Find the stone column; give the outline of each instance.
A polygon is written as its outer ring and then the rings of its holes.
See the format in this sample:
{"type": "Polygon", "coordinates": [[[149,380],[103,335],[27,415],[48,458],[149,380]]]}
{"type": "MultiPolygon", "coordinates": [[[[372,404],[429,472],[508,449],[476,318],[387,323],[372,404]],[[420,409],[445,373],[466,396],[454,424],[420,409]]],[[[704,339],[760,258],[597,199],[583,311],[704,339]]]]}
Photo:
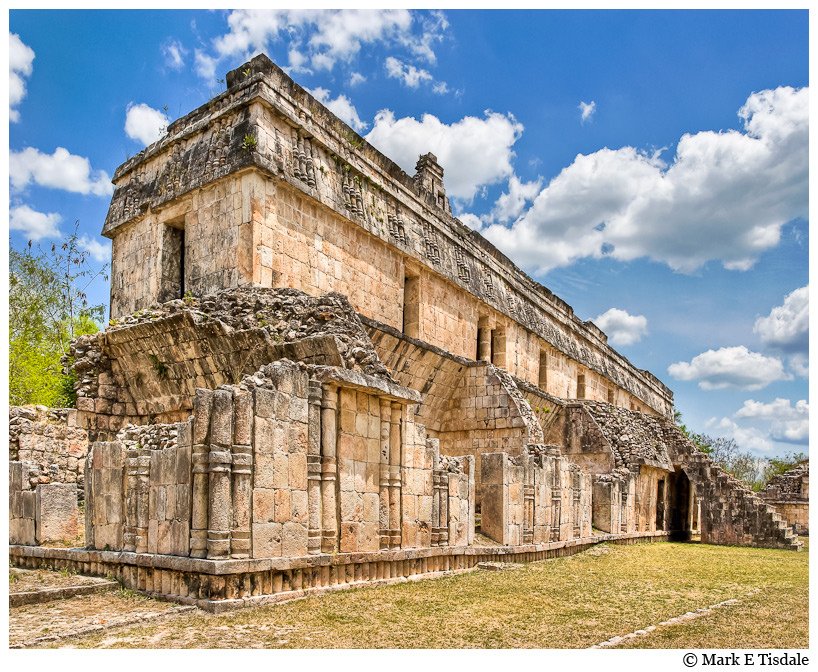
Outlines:
{"type": "Polygon", "coordinates": [[[443,523],[441,519],[441,501],[442,495],[441,491],[442,487],[442,477],[443,473],[440,469],[433,468],[433,475],[432,518],[431,522],[432,526],[431,535],[431,545],[436,546],[440,545],[440,529],[443,523]]]}
{"type": "Polygon", "coordinates": [[[236,390],[233,396],[233,424],[232,467],[232,502],[233,510],[230,546],[232,558],[248,558],[250,554],[250,535],[251,513],[253,455],[251,443],[253,416],[253,399],[250,391],[236,390]]]}
{"type": "Polygon", "coordinates": [[[391,402],[389,453],[389,514],[390,548],[400,548],[401,543],[401,422],[402,408],[400,402],[391,402]]]}
{"type": "Polygon", "coordinates": [[[524,470],[523,491],[523,515],[522,544],[534,543],[535,486],[535,461],[533,457],[525,455],[523,463],[524,470]]]}
{"type": "Polygon", "coordinates": [[[308,413],[307,484],[308,508],[308,554],[317,554],[321,553],[322,515],[321,468],[321,403],[322,391],[321,382],[311,379],[308,384],[308,413]]]}
{"type": "Polygon", "coordinates": [[[138,455],[136,445],[132,444],[127,450],[125,464],[126,464],[125,487],[125,522],[123,530],[123,551],[135,552],[136,546],[137,508],[138,455]]]}
{"type": "Polygon", "coordinates": [[[389,548],[391,544],[390,527],[390,467],[391,403],[387,398],[380,398],[380,456],[379,479],[379,527],[380,549],[389,548]]]}
{"type": "Polygon", "coordinates": [[[141,447],[137,448],[137,457],[136,482],[137,486],[136,495],[136,526],[134,531],[135,551],[138,553],[147,552],[148,546],[149,504],[151,452],[150,448],[141,447]]]}
{"type": "Polygon", "coordinates": [[[321,404],[321,465],[322,525],[322,552],[331,553],[336,552],[338,535],[336,486],[337,476],[337,460],[336,456],[337,440],[337,423],[338,387],[328,384],[323,389],[321,404]]]}
{"type": "Polygon", "coordinates": [[[207,554],[208,502],[208,444],[210,425],[210,419],[213,403],[213,391],[200,388],[196,390],[194,402],[193,444],[191,457],[192,467],[191,533],[190,544],[190,557],[204,558],[207,554]]]}
{"type": "Polygon", "coordinates": [[[231,468],[232,458],[231,454],[233,417],[232,394],[229,390],[219,389],[214,392],[213,409],[211,417],[209,462],[209,479],[207,553],[208,559],[226,559],[230,553],[230,534],[232,517],[231,468]]]}

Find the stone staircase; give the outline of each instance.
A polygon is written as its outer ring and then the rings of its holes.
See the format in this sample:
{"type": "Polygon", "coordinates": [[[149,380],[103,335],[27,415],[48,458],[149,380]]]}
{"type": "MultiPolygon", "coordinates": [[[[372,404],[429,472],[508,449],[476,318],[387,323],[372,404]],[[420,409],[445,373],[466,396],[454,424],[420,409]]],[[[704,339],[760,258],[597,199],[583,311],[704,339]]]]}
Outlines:
{"type": "Polygon", "coordinates": [[[666,421],[663,429],[670,456],[674,463],[682,466],[689,479],[696,487],[698,496],[702,502],[701,520],[702,542],[709,543],[778,548],[801,550],[803,544],[780,515],[757,494],[751,490],[743,483],[726,472],[695,446],[676,426],[666,421]]]}

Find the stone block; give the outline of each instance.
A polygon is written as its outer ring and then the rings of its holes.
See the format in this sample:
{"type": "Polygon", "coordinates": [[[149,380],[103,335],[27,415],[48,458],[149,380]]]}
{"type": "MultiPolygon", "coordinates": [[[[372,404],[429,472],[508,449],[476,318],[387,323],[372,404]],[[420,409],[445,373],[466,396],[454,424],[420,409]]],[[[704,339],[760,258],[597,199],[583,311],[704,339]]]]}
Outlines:
{"type": "Polygon", "coordinates": [[[36,539],[39,544],[61,541],[68,541],[76,538],[79,534],[80,526],[76,492],[76,487],[70,484],[51,483],[38,485],[36,489],[35,519],[36,539]]]}
{"type": "Polygon", "coordinates": [[[358,536],[360,523],[356,522],[343,522],[342,520],[340,527],[340,539],[339,550],[344,553],[355,552],[358,550],[358,536]]]}
{"type": "Polygon", "coordinates": [[[252,558],[274,558],[282,556],[282,540],[283,526],[279,523],[271,522],[273,523],[254,523],[252,526],[252,558]]]}
{"type": "Polygon", "coordinates": [[[9,544],[32,545],[37,545],[35,530],[35,522],[34,518],[24,518],[16,517],[9,520],[9,544]]]}
{"type": "Polygon", "coordinates": [[[292,515],[291,506],[290,491],[286,489],[276,489],[274,492],[274,518],[275,522],[284,523],[291,520],[292,515]]]}
{"type": "Polygon", "coordinates": [[[263,523],[274,522],[275,518],[275,491],[271,489],[255,487],[252,492],[252,519],[254,523],[263,523]]]}
{"type": "Polygon", "coordinates": [[[259,488],[272,489],[274,486],[274,458],[271,454],[265,453],[256,453],[254,456],[254,487],[259,488]]]}
{"type": "Polygon", "coordinates": [[[290,493],[290,500],[292,521],[307,524],[309,512],[308,509],[308,496],[306,490],[292,490],[290,493]]]}
{"type": "Polygon", "coordinates": [[[283,524],[282,545],[282,557],[297,557],[307,555],[307,549],[308,531],[306,526],[302,524],[294,522],[287,522],[283,524]]]}

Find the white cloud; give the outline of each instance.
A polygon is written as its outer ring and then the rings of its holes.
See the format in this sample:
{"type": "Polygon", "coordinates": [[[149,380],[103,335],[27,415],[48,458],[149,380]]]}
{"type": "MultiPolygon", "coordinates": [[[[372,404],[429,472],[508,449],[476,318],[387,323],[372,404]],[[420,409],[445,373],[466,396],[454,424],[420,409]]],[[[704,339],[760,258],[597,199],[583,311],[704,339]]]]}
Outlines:
{"type": "Polygon", "coordinates": [[[19,111],[15,109],[26,95],[26,78],[30,77],[33,71],[33,61],[35,57],[35,53],[30,47],[23,43],[20,37],[14,33],[9,33],[9,117],[12,122],[19,121],[19,111]]]}
{"type": "Polygon", "coordinates": [[[161,138],[166,132],[169,120],[165,114],[143,103],[135,104],[131,101],[126,108],[126,116],[124,129],[128,137],[147,146],[161,138]]]}
{"type": "Polygon", "coordinates": [[[712,418],[704,426],[709,430],[717,430],[719,434],[735,440],[741,450],[747,450],[758,453],[769,453],[774,447],[771,439],[768,433],[756,427],[743,427],[728,418],[722,418],[719,420],[712,418]]]}
{"type": "Polygon", "coordinates": [[[296,71],[333,69],[337,62],[350,62],[359,52],[364,45],[383,44],[402,47],[418,57],[432,63],[435,59],[433,45],[442,39],[448,24],[443,14],[439,12],[420,14],[400,9],[368,10],[347,9],[331,10],[297,9],[257,10],[243,9],[231,11],[227,19],[229,31],[213,40],[211,52],[196,50],[195,57],[198,74],[207,79],[213,79],[218,64],[227,59],[246,58],[263,51],[272,51],[271,47],[279,43],[285,43],[289,58],[289,68],[296,71]]]}
{"type": "Polygon", "coordinates": [[[349,80],[349,86],[355,86],[366,81],[367,78],[359,72],[351,72],[349,80]]]}
{"type": "Polygon", "coordinates": [[[789,352],[795,352],[806,353],[808,349],[809,313],[809,287],[805,286],[795,290],[785,297],[783,305],[773,308],[768,316],[758,318],[754,324],[753,331],[758,334],[765,345],[789,352]]]}
{"type": "Polygon", "coordinates": [[[750,351],[744,346],[736,346],[707,351],[696,356],[689,362],[677,362],[669,366],[668,373],[677,380],[690,381],[697,380],[700,388],[704,390],[712,390],[733,387],[749,390],[758,390],[773,382],[791,379],[790,375],[786,373],[781,360],[750,351]]]}
{"type": "Polygon", "coordinates": [[[766,403],[750,399],[745,401],[741,409],[735,413],[735,417],[740,418],[750,418],[780,420],[788,420],[802,418],[808,418],[809,412],[809,403],[805,400],[800,400],[793,406],[789,399],[777,398],[774,401],[766,403]]]}
{"type": "Polygon", "coordinates": [[[797,377],[809,378],[809,358],[807,353],[797,353],[789,357],[788,362],[790,369],[797,377]]]}
{"type": "Polygon", "coordinates": [[[541,179],[523,183],[516,175],[511,175],[508,184],[508,190],[500,195],[495,203],[490,217],[492,221],[506,222],[516,220],[524,210],[527,204],[536,197],[542,185],[541,179]]]}
{"type": "Polygon", "coordinates": [[[449,92],[449,88],[446,82],[442,81],[438,81],[440,82],[435,83],[432,87],[433,92],[440,95],[443,95],[449,92]]]}
{"type": "Polygon", "coordinates": [[[708,422],[708,427],[716,428],[726,432],[733,437],[742,448],[767,451],[773,447],[772,442],[807,444],[809,435],[809,405],[806,400],[799,400],[793,405],[789,399],[777,398],[770,402],[756,401],[752,399],[746,400],[741,408],[732,417],[736,419],[724,418],[718,421],[714,418],[708,422]]]}
{"type": "Polygon", "coordinates": [[[638,342],[647,332],[647,318],[641,315],[631,315],[627,311],[616,308],[612,308],[592,320],[599,328],[607,334],[611,343],[616,345],[627,346],[638,342]]]}
{"type": "Polygon", "coordinates": [[[623,261],[646,257],[664,263],[679,272],[692,272],[710,260],[720,260],[725,268],[742,271],[751,268],[762,252],[778,245],[782,225],[795,218],[808,216],[808,89],[779,88],[751,94],[739,112],[744,131],[704,131],[682,136],[669,166],[658,153],[648,154],[631,147],[600,150],[588,155],[581,154],[540,192],[529,211],[511,227],[496,224],[486,229],[485,236],[519,263],[540,273],[585,257],[600,258],[607,256],[623,261]]]}
{"type": "Polygon", "coordinates": [[[430,114],[424,114],[419,121],[411,116],[396,119],[392,110],[382,110],[376,115],[374,125],[366,139],[401,166],[408,173],[413,175],[418,156],[431,151],[436,155],[445,172],[444,179],[449,196],[470,201],[482,186],[494,184],[512,175],[511,160],[514,154],[511,148],[523,132],[523,126],[510,114],[506,115],[487,110],[482,118],[468,116],[449,125],[430,114]]]}
{"type": "Polygon", "coordinates": [[[580,120],[583,124],[592,117],[596,110],[596,102],[592,101],[588,103],[581,101],[578,106],[581,114],[581,118],[580,120]]]}
{"type": "Polygon", "coordinates": [[[9,225],[11,230],[21,231],[28,240],[36,241],[46,238],[55,238],[61,236],[58,225],[62,218],[58,213],[42,213],[34,210],[26,205],[22,205],[10,208],[10,216],[9,225]]]}
{"type": "Polygon", "coordinates": [[[475,230],[479,231],[482,227],[482,223],[481,218],[471,213],[462,213],[458,215],[458,219],[465,225],[475,230]]]}
{"type": "Polygon", "coordinates": [[[37,149],[28,147],[18,152],[11,152],[9,163],[11,184],[14,189],[20,190],[32,183],[45,187],[65,190],[70,192],[103,196],[111,195],[114,188],[105,170],[93,171],[87,158],[71,154],[66,148],[58,147],[51,155],[42,153],[37,149]]]}
{"type": "Polygon", "coordinates": [[[84,235],[78,239],[79,247],[85,251],[96,261],[102,263],[110,262],[111,256],[111,248],[110,243],[107,244],[84,235]]]}
{"type": "Polygon", "coordinates": [[[178,40],[170,40],[161,47],[165,60],[165,65],[169,68],[175,70],[181,70],[185,64],[185,58],[188,51],[178,40]]]}
{"type": "Polygon", "coordinates": [[[322,103],[332,112],[359,133],[366,129],[368,124],[361,120],[356,109],[349,99],[345,95],[341,94],[333,99],[330,93],[327,89],[320,87],[310,90],[311,94],[322,103]]]}
{"type": "Polygon", "coordinates": [[[424,81],[432,81],[433,77],[427,70],[417,68],[413,65],[407,64],[392,56],[388,56],[385,61],[385,66],[388,77],[402,80],[404,84],[410,88],[416,88],[424,81]]]}

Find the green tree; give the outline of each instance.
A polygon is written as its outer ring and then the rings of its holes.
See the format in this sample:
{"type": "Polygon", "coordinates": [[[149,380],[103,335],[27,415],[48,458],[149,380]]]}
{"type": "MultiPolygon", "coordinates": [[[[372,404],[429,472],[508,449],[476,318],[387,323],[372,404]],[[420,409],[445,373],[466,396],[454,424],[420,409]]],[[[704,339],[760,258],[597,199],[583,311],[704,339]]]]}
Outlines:
{"type": "Polygon", "coordinates": [[[39,404],[55,407],[74,405],[73,377],[63,372],[60,360],[67,352],[70,342],[78,336],[97,332],[104,317],[104,305],[88,305],[87,288],[99,277],[107,278],[107,265],[95,270],[89,265],[87,252],[81,247],[76,223],[72,233],[60,244],[53,244],[48,252],[29,243],[23,252],[10,249],[9,266],[9,383],[10,403],[14,405],[39,404]]]}
{"type": "Polygon", "coordinates": [[[782,474],[800,464],[808,460],[808,455],[802,452],[789,453],[782,457],[769,459],[763,473],[763,478],[765,486],[776,476],[782,474]]]}

